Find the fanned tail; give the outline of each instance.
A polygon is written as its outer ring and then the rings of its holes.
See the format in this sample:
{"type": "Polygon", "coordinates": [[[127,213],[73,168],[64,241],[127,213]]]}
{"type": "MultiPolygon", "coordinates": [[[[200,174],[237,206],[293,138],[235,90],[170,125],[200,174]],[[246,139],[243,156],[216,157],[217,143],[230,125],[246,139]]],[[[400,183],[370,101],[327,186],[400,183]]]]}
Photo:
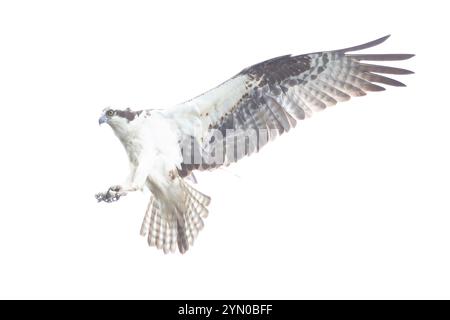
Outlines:
{"type": "Polygon", "coordinates": [[[182,189],[183,199],[179,204],[173,205],[165,204],[162,200],[152,196],[149,202],[142,224],[140,234],[147,237],[148,244],[164,251],[164,253],[175,252],[177,247],[181,253],[185,253],[194,242],[199,232],[204,226],[203,218],[208,217],[208,211],[207,207],[211,201],[210,197],[202,193],[194,188],[181,178],[179,178],[179,187],[182,189]]]}

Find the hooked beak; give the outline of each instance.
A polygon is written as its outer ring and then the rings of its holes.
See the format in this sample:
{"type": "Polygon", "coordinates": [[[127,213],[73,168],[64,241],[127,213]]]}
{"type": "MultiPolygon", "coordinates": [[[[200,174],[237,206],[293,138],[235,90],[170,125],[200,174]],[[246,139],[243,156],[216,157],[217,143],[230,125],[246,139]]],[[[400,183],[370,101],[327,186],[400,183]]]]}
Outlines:
{"type": "Polygon", "coordinates": [[[107,118],[105,114],[104,114],[99,118],[98,122],[99,120],[99,125],[100,125],[107,122],[107,118]]]}

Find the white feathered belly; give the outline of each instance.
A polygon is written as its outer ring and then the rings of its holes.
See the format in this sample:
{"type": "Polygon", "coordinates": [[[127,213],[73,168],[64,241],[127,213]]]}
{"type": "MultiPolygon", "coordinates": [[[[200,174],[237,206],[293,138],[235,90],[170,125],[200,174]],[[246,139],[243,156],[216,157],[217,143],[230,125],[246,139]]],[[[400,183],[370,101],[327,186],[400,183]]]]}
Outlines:
{"type": "MultiPolygon", "coordinates": [[[[139,151],[138,159],[139,165],[145,166],[147,177],[147,185],[152,193],[156,196],[165,198],[169,197],[166,193],[172,189],[174,181],[172,175],[180,166],[183,159],[178,141],[178,133],[177,129],[169,119],[158,113],[154,112],[147,120],[143,122],[141,133],[139,140],[134,143],[137,146],[143,146],[139,151]]],[[[136,150],[130,150],[131,153],[136,150]]]]}

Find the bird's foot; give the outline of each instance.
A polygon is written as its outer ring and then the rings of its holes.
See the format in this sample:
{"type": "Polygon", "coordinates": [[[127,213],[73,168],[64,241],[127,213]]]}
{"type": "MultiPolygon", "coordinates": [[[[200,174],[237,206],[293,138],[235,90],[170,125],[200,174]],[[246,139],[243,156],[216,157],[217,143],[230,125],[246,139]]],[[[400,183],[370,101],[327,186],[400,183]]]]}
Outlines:
{"type": "Polygon", "coordinates": [[[99,203],[103,201],[108,203],[118,201],[121,197],[126,195],[127,193],[123,191],[123,188],[119,185],[115,186],[110,187],[106,193],[99,193],[95,195],[95,197],[99,203]]]}

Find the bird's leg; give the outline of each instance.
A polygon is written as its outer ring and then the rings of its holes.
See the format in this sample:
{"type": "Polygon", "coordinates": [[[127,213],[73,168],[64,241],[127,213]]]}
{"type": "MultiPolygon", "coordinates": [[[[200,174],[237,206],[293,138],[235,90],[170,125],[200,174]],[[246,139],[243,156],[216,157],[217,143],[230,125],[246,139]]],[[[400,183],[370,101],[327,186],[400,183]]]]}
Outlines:
{"type": "Polygon", "coordinates": [[[99,193],[95,195],[98,202],[104,201],[105,202],[114,202],[119,200],[123,196],[127,195],[128,192],[133,192],[138,190],[142,190],[144,184],[147,177],[145,168],[141,166],[132,166],[130,174],[126,181],[123,185],[119,185],[111,186],[106,193],[99,193]]]}

